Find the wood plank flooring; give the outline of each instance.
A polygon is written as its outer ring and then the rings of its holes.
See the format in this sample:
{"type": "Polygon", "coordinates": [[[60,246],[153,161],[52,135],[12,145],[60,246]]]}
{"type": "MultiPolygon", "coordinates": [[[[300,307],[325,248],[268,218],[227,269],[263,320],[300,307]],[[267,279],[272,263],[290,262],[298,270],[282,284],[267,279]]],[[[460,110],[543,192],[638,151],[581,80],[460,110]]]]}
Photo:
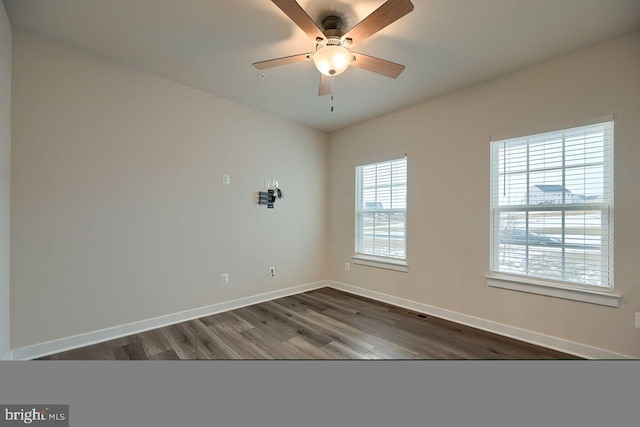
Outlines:
{"type": "Polygon", "coordinates": [[[212,359],[577,359],[577,357],[501,336],[430,316],[329,288],[316,290],[242,308],[41,358],[41,360],[151,360],[212,359]]]}

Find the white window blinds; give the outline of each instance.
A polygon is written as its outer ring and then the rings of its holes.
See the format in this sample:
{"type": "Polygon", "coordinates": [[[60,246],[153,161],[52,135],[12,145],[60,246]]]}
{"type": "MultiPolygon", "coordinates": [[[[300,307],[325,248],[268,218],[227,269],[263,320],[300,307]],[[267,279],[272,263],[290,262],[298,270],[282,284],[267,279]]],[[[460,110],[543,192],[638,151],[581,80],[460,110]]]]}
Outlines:
{"type": "Polygon", "coordinates": [[[574,286],[612,289],[613,261],[612,230],[613,208],[613,121],[541,134],[491,142],[491,208],[492,212],[491,271],[547,279],[574,286]]]}
{"type": "Polygon", "coordinates": [[[406,259],[406,211],[407,189],[407,161],[405,157],[401,159],[360,166],[356,167],[356,253],[398,259],[406,259]]]}

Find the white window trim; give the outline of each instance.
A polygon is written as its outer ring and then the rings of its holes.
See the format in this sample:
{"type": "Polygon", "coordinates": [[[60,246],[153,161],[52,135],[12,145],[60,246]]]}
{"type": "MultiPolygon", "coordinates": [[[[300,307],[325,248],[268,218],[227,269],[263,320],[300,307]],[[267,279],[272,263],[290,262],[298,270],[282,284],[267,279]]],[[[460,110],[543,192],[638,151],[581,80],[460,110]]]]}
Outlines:
{"type": "Polygon", "coordinates": [[[621,296],[612,292],[599,291],[581,288],[574,288],[570,287],[565,284],[557,284],[543,280],[537,280],[527,277],[515,276],[498,273],[492,273],[485,276],[487,280],[487,285],[493,287],[518,291],[577,301],[618,308],[621,296]]]}
{"type": "MultiPolygon", "coordinates": [[[[578,301],[618,308],[621,295],[613,293],[613,268],[610,272],[611,277],[610,287],[605,290],[600,291],[584,285],[577,284],[574,288],[571,282],[561,281],[555,284],[552,280],[528,276],[520,276],[507,273],[492,271],[486,275],[487,285],[494,287],[578,301]]],[[[576,121],[559,125],[531,128],[526,131],[513,132],[491,137],[490,142],[522,137],[524,135],[534,135],[540,133],[553,132],[615,120],[613,113],[588,119],[576,121]]],[[[612,189],[609,215],[611,223],[611,233],[609,237],[612,248],[614,235],[613,231],[614,209],[613,201],[614,193],[612,189]]],[[[494,221],[491,221],[491,235],[493,236],[494,221]]],[[[613,265],[613,255],[611,254],[610,265],[613,265]]],[[[610,166],[613,168],[613,158],[610,166]]],[[[613,178],[613,169],[611,175],[613,178]]]]}
{"type": "Polygon", "coordinates": [[[409,264],[404,260],[380,257],[373,256],[361,254],[356,254],[352,256],[352,262],[355,264],[391,270],[403,272],[408,272],[409,264]]]}
{"type": "Polygon", "coordinates": [[[574,120],[560,123],[555,123],[524,128],[510,132],[506,132],[501,134],[493,135],[490,138],[491,141],[496,141],[522,137],[522,136],[559,131],[566,129],[591,125],[609,121],[614,121],[616,117],[612,114],[605,114],[607,115],[598,116],[587,119],[574,120]]]}
{"type": "MultiPolygon", "coordinates": [[[[380,268],[404,272],[408,272],[408,265],[406,255],[407,236],[406,225],[408,207],[408,203],[404,210],[405,214],[405,233],[404,237],[405,253],[405,258],[394,258],[357,252],[358,248],[357,238],[358,240],[358,210],[357,205],[355,211],[356,223],[355,236],[356,240],[355,247],[356,252],[352,257],[352,262],[356,264],[380,268]]],[[[395,157],[373,160],[364,163],[360,163],[355,166],[356,170],[356,182],[358,181],[357,174],[357,169],[360,167],[378,163],[392,162],[401,159],[402,157],[395,157]]],[[[403,158],[408,162],[408,155],[405,151],[403,158]]],[[[408,170],[407,172],[407,182],[408,180],[408,170]]],[[[408,181],[406,185],[408,189],[408,181]]]]}

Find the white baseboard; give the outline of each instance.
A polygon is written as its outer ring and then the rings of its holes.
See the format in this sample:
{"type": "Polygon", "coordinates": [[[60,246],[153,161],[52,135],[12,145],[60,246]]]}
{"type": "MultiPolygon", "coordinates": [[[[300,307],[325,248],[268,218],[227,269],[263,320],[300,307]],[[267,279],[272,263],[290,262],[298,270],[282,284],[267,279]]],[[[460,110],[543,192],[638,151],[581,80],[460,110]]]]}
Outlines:
{"type": "Polygon", "coordinates": [[[536,332],[530,331],[464,314],[397,297],[390,295],[334,281],[328,281],[327,286],[347,292],[383,302],[441,318],[522,341],[556,350],[588,359],[634,359],[634,357],[620,354],[536,332]]]}
{"type": "Polygon", "coordinates": [[[5,355],[4,360],[29,360],[130,335],[251,305],[328,286],[336,289],[438,317],[483,330],[589,359],[635,359],[633,357],[538,333],[448,310],[335,281],[319,281],[311,283],[243,298],[131,323],[14,349],[5,355]]]}
{"type": "Polygon", "coordinates": [[[182,322],[239,308],[283,297],[321,288],[327,286],[326,280],[297,286],[229,301],[149,319],[117,326],[73,336],[13,349],[9,354],[12,360],[29,360],[102,342],[182,322]]]}
{"type": "Polygon", "coordinates": [[[0,357],[0,360],[5,360],[5,361],[9,360],[13,360],[12,357],[12,351],[8,351],[3,357],[0,357]]]}

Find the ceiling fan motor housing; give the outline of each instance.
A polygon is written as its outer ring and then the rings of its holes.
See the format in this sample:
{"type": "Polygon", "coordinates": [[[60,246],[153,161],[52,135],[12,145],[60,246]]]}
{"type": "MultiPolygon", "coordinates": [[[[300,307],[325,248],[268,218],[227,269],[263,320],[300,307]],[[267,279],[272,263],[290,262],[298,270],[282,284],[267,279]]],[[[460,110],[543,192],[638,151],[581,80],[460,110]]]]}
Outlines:
{"type": "Polygon", "coordinates": [[[328,15],[323,18],[321,22],[324,34],[328,37],[341,37],[344,33],[342,30],[344,21],[341,17],[334,15],[328,15]]]}

